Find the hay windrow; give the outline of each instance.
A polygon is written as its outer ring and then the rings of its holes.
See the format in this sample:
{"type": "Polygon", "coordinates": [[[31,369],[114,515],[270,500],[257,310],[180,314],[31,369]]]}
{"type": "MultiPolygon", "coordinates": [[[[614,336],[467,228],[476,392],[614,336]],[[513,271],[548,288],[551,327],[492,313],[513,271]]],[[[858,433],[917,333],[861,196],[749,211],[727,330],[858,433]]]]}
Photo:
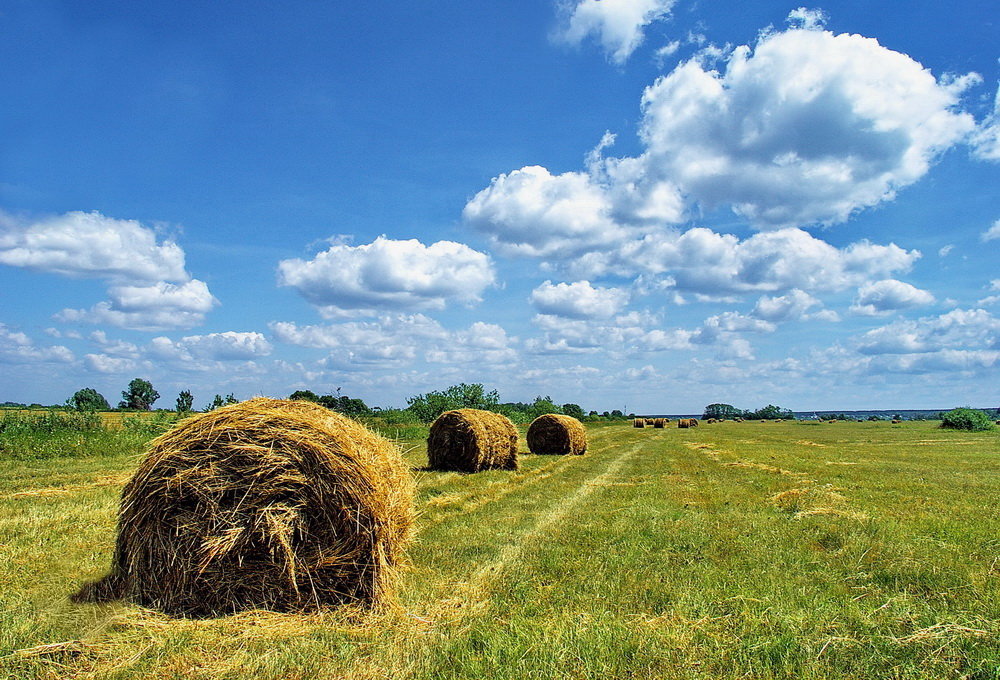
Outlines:
{"type": "Polygon", "coordinates": [[[583,424],[575,418],[569,416],[557,414],[547,414],[538,417],[529,426],[526,437],[529,449],[533,454],[580,455],[584,454],[587,448],[586,430],[583,424]]]}
{"type": "Polygon", "coordinates": [[[427,441],[428,465],[431,469],[467,472],[475,472],[491,469],[514,470],[518,468],[518,432],[511,420],[502,414],[476,409],[459,409],[442,413],[431,425],[427,441]]]}
{"type": "Polygon", "coordinates": [[[147,455],[123,490],[116,547],[110,575],[81,589],[77,601],[124,599],[172,614],[205,616],[257,608],[279,611],[300,611],[347,603],[370,605],[388,602],[412,531],[414,484],[396,446],[354,421],[310,402],[259,398],[190,417],[150,443],[147,455]]]}

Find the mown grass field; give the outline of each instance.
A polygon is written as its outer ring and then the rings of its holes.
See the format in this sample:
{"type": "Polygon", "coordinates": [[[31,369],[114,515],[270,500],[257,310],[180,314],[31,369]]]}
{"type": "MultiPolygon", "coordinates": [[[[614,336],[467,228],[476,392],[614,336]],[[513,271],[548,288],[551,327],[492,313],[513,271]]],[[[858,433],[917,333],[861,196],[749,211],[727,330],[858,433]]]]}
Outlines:
{"type": "Polygon", "coordinates": [[[369,614],[342,610],[307,616],[256,612],[209,620],[178,620],[127,605],[74,605],[66,599],[83,581],[101,576],[110,564],[118,493],[139,459],[133,454],[0,462],[0,676],[15,678],[936,678],[1000,679],[1000,434],[944,431],[927,422],[821,423],[721,423],[692,429],[634,429],[628,424],[590,426],[590,450],[584,457],[523,457],[521,471],[467,475],[422,471],[426,456],[421,439],[402,441],[418,481],[418,533],[396,611],[369,614]]]}

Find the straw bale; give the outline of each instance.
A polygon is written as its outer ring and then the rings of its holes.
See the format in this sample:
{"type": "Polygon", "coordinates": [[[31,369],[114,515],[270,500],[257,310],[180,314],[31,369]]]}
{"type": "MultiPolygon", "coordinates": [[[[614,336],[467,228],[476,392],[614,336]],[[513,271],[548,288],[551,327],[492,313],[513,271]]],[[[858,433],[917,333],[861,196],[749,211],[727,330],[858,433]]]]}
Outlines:
{"type": "Polygon", "coordinates": [[[633,419],[633,427],[638,428],[644,428],[645,426],[645,419],[643,418],[637,418],[633,419]]]}
{"type": "Polygon", "coordinates": [[[512,421],[504,415],[488,411],[475,409],[459,409],[442,413],[431,425],[427,442],[428,464],[431,469],[470,472],[492,469],[514,470],[518,468],[518,432],[512,421]]]}
{"type": "Polygon", "coordinates": [[[116,547],[110,575],[85,587],[73,598],[80,602],[124,599],[173,614],[207,616],[255,608],[296,612],[345,603],[375,605],[390,602],[413,524],[413,482],[397,447],[356,422],[311,402],[258,398],[188,418],[150,443],[147,455],[123,490],[116,547]]]}
{"type": "Polygon", "coordinates": [[[661,418],[657,418],[653,420],[653,428],[661,429],[665,427],[665,419],[661,418]]]}
{"type": "Polygon", "coordinates": [[[569,416],[557,414],[548,414],[537,417],[529,426],[526,437],[529,450],[535,454],[552,454],[563,455],[570,454],[581,455],[585,453],[587,448],[586,430],[583,424],[575,418],[569,416]]]}

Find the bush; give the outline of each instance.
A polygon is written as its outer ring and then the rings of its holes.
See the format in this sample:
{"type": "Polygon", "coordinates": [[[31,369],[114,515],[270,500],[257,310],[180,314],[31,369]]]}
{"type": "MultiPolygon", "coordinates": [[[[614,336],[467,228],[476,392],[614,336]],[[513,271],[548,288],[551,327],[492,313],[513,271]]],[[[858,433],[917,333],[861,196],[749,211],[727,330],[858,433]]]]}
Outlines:
{"type": "Polygon", "coordinates": [[[994,429],[994,425],[991,419],[984,411],[967,407],[963,407],[954,409],[942,415],[942,428],[947,428],[974,431],[984,431],[994,429]]]}

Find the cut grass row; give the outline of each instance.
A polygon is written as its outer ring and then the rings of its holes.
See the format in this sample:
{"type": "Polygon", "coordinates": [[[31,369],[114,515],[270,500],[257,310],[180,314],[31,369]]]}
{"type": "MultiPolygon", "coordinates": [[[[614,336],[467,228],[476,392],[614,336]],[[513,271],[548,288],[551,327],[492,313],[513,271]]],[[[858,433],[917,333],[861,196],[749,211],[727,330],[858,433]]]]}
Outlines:
{"type": "Polygon", "coordinates": [[[426,460],[419,440],[408,443],[408,459],[417,471],[419,528],[398,611],[374,616],[342,611],[302,616],[256,612],[206,621],[176,620],[125,605],[101,607],[71,605],[65,598],[82,581],[102,574],[110,562],[118,490],[138,457],[0,463],[0,579],[6,586],[0,602],[0,667],[9,677],[350,678],[382,677],[461,678],[593,677],[1000,678],[1000,447],[996,433],[945,433],[928,424],[847,423],[828,425],[727,423],[693,430],[639,430],[623,425],[590,427],[591,450],[583,457],[524,456],[521,471],[463,475],[420,470],[426,460]],[[11,652],[68,640],[80,643],[30,658],[11,652]]]}

